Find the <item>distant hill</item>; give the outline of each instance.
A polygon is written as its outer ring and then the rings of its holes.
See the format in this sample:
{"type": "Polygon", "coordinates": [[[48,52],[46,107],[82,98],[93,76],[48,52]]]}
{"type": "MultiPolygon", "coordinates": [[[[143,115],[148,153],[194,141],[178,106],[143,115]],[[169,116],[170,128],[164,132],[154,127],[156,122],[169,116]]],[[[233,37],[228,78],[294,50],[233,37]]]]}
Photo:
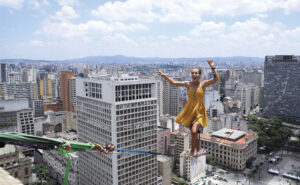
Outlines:
{"type": "Polygon", "coordinates": [[[90,56],[82,58],[78,58],[66,60],[41,60],[19,59],[0,59],[0,62],[15,63],[17,62],[22,63],[43,63],[41,62],[50,63],[89,63],[93,64],[98,63],[129,63],[146,62],[144,63],[151,62],[200,62],[205,61],[208,59],[212,59],[217,62],[260,62],[258,63],[264,62],[264,58],[256,57],[245,57],[241,56],[225,57],[214,57],[192,58],[171,58],[149,57],[131,57],[120,55],[116,55],[114,56],[90,56]]]}

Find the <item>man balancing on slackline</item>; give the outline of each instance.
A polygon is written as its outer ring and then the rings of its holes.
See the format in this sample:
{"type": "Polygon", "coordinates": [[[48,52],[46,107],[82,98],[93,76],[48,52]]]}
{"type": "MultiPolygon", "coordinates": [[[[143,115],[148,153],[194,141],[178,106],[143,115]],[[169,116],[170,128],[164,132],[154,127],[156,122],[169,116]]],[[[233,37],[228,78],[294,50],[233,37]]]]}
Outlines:
{"type": "Polygon", "coordinates": [[[198,137],[197,136],[199,128],[207,127],[207,116],[206,109],[204,103],[205,88],[219,80],[219,78],[215,69],[213,60],[208,60],[207,62],[211,68],[214,78],[208,80],[200,81],[201,75],[201,68],[194,68],[191,70],[192,80],[190,81],[176,81],[172,79],[162,72],[160,70],[155,72],[163,77],[173,85],[178,86],[184,86],[188,88],[188,100],[183,110],[179,114],[176,119],[176,122],[190,128],[192,137],[192,146],[191,151],[188,157],[197,157],[201,155],[198,137]],[[195,156],[194,152],[197,147],[197,153],[195,156]]]}

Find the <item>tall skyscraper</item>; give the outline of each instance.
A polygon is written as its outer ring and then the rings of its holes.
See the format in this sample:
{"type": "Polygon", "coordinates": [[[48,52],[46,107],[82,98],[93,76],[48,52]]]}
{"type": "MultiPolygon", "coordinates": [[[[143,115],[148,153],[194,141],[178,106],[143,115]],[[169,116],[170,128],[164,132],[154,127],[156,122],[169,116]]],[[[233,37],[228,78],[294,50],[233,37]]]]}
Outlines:
{"type": "Polygon", "coordinates": [[[7,76],[6,71],[6,64],[4,63],[0,63],[0,83],[5,82],[6,82],[6,74],[7,76]]]}
{"type": "Polygon", "coordinates": [[[300,56],[288,55],[276,55],[274,56],[266,56],[264,66],[265,66],[264,71],[265,76],[264,81],[264,115],[269,116],[275,116],[280,118],[296,120],[300,121],[300,95],[300,85],[299,87],[300,77],[299,73],[300,69],[300,56]]]}
{"type": "MultiPolygon", "coordinates": [[[[93,142],[101,144],[113,144],[118,148],[156,152],[156,133],[158,120],[156,80],[142,80],[137,77],[123,75],[120,77],[113,77],[109,79],[85,78],[76,78],[77,110],[77,116],[78,138],[79,142],[93,142]]],[[[143,184],[152,185],[157,184],[157,157],[154,155],[124,154],[106,155],[99,153],[87,153],[83,152],[79,154],[79,184],[109,184],[116,185],[143,184]]]]}
{"type": "Polygon", "coordinates": [[[70,110],[76,110],[76,78],[73,77],[69,79],[69,96],[70,110]]]}
{"type": "MultiPolygon", "coordinates": [[[[163,114],[169,114],[173,116],[177,116],[179,114],[180,110],[180,104],[179,100],[180,92],[180,87],[170,84],[169,82],[164,79],[163,80],[163,114]]],[[[179,81],[181,81],[181,79],[175,78],[174,79],[174,80],[179,81]]]]}
{"type": "Polygon", "coordinates": [[[64,112],[65,111],[71,111],[72,109],[72,107],[70,105],[70,94],[69,79],[72,77],[74,77],[74,73],[73,72],[63,71],[62,71],[60,75],[60,95],[63,105],[64,112]]]}

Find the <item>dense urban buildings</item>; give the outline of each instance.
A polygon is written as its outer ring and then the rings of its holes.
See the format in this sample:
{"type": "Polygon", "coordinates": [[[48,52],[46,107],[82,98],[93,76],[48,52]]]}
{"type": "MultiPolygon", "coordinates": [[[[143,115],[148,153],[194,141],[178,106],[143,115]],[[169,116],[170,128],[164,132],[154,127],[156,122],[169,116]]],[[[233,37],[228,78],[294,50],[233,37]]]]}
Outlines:
{"type": "MultiPolygon", "coordinates": [[[[142,80],[135,76],[122,75],[104,79],[90,78],[76,78],[77,109],[77,114],[78,140],[82,142],[93,142],[103,144],[113,144],[118,148],[130,149],[156,152],[156,133],[158,117],[156,87],[156,81],[152,80],[142,80]]],[[[157,184],[157,159],[155,155],[140,155],[136,154],[130,155],[100,155],[96,153],[79,153],[79,184],[111,184],[115,185],[120,184],[157,184]]]]}
{"type": "MultiPolygon", "coordinates": [[[[0,67],[5,77],[5,82],[0,82],[0,130],[4,132],[14,131],[48,137],[53,136],[58,138],[61,132],[72,132],[74,137],[78,137],[80,142],[87,142],[98,143],[102,145],[113,144],[118,148],[162,153],[176,156],[157,156],[113,151],[107,155],[97,152],[79,152],[71,154],[72,162],[69,177],[69,184],[161,184],[190,183],[194,180],[200,184],[201,177],[213,173],[212,169],[222,166],[223,170],[234,169],[234,175],[248,176],[253,169],[247,167],[251,161],[255,167],[262,161],[262,155],[255,152],[259,150],[269,149],[269,146],[263,146],[262,141],[274,140],[272,136],[258,139],[260,132],[254,133],[255,128],[251,122],[253,114],[257,115],[258,122],[266,124],[264,116],[272,117],[287,110],[292,114],[298,113],[296,108],[289,105],[291,100],[295,105],[298,100],[294,94],[299,94],[295,84],[298,79],[294,68],[298,67],[299,57],[294,56],[285,63],[281,64],[283,59],[289,57],[267,56],[266,60],[272,64],[266,64],[265,72],[269,72],[267,79],[264,75],[263,64],[263,59],[259,62],[224,62],[216,61],[216,67],[220,75],[220,87],[217,83],[212,86],[206,88],[204,100],[208,118],[208,125],[199,136],[202,150],[207,149],[215,163],[214,167],[210,166],[211,159],[203,162],[203,169],[195,170],[195,161],[182,157],[190,152],[191,138],[189,129],[175,122],[176,117],[187,101],[187,88],[173,86],[155,73],[158,69],[169,75],[176,81],[191,81],[191,68],[199,66],[202,70],[202,81],[212,77],[206,62],[166,62],[113,64],[109,63],[38,63],[33,64],[16,62],[1,63],[0,67]],[[281,92],[282,96],[265,89],[265,115],[262,111],[263,99],[263,89],[266,84],[273,88],[274,83],[280,89],[287,89],[281,92]],[[267,103],[273,95],[279,97],[270,104],[267,103]],[[269,115],[273,109],[277,110],[274,115],[269,115]],[[291,62],[294,69],[288,68],[291,62]],[[286,84],[285,78],[291,79],[286,84]],[[278,108],[279,104],[284,106],[278,108]]],[[[50,179],[53,184],[62,182],[64,177],[66,162],[65,158],[54,150],[50,151],[38,150],[39,155],[35,154],[39,160],[50,172],[50,179]]],[[[288,142],[298,142],[299,128],[284,124],[290,127],[293,132],[288,142]]],[[[282,138],[290,131],[284,127],[279,133],[282,138]]],[[[259,166],[263,176],[263,170],[267,165],[259,166]]],[[[271,124],[265,127],[272,128],[271,124]]],[[[232,184],[238,184],[235,180],[232,184]]],[[[20,171],[18,177],[22,176],[20,171]]],[[[32,180],[37,181],[33,176],[32,180]]],[[[26,154],[25,150],[21,151],[26,154]]]]}
{"type": "Polygon", "coordinates": [[[264,80],[264,115],[271,117],[279,117],[288,120],[288,119],[300,121],[300,95],[300,86],[299,88],[300,77],[299,73],[300,67],[300,56],[288,55],[277,55],[273,56],[265,56],[265,67],[264,71],[265,75],[264,80]]]}

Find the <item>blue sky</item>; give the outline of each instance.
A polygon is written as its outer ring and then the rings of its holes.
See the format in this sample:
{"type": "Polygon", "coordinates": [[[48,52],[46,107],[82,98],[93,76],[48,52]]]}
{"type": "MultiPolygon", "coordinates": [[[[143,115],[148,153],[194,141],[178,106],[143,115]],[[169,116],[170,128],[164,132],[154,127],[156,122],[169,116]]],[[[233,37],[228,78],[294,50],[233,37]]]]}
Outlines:
{"type": "Polygon", "coordinates": [[[159,0],[129,0],[125,1],[67,0],[0,0],[0,58],[55,59],[68,59],[89,56],[121,55],[143,57],[201,57],[232,56],[249,56],[262,57],[266,55],[287,54],[300,55],[300,0],[159,0]]]}

